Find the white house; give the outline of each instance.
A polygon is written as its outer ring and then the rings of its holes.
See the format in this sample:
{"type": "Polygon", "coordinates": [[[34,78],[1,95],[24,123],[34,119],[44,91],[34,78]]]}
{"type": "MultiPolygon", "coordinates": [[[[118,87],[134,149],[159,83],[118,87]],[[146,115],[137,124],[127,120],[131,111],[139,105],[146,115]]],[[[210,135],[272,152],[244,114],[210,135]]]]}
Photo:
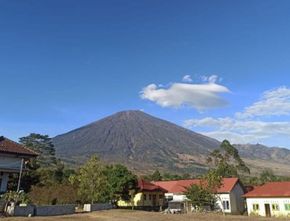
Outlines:
{"type": "MultiPolygon", "coordinates": [[[[222,210],[226,213],[236,214],[240,214],[244,212],[244,198],[242,197],[245,192],[243,187],[238,178],[223,178],[221,187],[216,191],[217,203],[217,207],[222,210]]],[[[165,193],[165,197],[170,200],[174,202],[184,202],[188,201],[184,193],[186,190],[186,188],[194,184],[197,185],[203,185],[200,179],[192,179],[188,180],[164,181],[153,182],[154,184],[159,186],[166,190],[169,193],[165,193]]]]}
{"type": "Polygon", "coordinates": [[[25,170],[25,162],[31,158],[36,158],[37,154],[31,150],[17,143],[2,136],[0,136],[0,193],[3,193],[7,191],[7,187],[9,179],[9,175],[13,174],[14,173],[18,173],[18,175],[21,171],[25,170]]]}
{"type": "Polygon", "coordinates": [[[270,182],[255,188],[243,196],[247,199],[246,200],[248,215],[254,215],[271,217],[272,216],[280,217],[283,216],[290,217],[290,182],[270,182]]]}

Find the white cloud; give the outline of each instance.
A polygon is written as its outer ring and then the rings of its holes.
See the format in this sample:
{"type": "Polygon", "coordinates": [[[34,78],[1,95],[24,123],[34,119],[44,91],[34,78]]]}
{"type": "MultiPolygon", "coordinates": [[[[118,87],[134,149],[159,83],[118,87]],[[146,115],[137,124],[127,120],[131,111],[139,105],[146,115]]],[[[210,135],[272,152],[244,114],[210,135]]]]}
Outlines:
{"type": "Polygon", "coordinates": [[[228,103],[219,95],[222,93],[228,93],[230,92],[228,88],[224,86],[217,84],[213,82],[201,84],[177,83],[173,83],[167,88],[163,88],[159,87],[155,84],[151,84],[145,87],[140,93],[140,97],[154,102],[159,105],[163,107],[172,107],[176,108],[186,106],[202,111],[213,108],[222,107],[228,103]]]}
{"type": "Polygon", "coordinates": [[[212,131],[202,133],[215,138],[219,140],[227,139],[235,143],[239,143],[260,142],[264,139],[269,138],[273,136],[285,136],[290,138],[290,122],[269,122],[254,120],[242,120],[231,118],[209,118],[197,119],[191,119],[184,122],[184,126],[190,128],[208,128],[212,131]]]}
{"type": "Polygon", "coordinates": [[[274,137],[283,137],[290,138],[290,120],[279,121],[275,121],[268,119],[268,121],[261,120],[260,117],[267,117],[285,115],[290,115],[290,89],[283,87],[277,89],[264,92],[261,99],[249,107],[246,107],[244,111],[235,114],[233,118],[229,117],[219,118],[215,118],[209,117],[201,119],[189,119],[184,122],[185,127],[198,129],[202,130],[204,135],[210,136],[219,140],[227,139],[234,143],[253,143],[262,142],[267,139],[270,139],[274,137]]]}
{"type": "Polygon", "coordinates": [[[183,75],[182,81],[185,82],[192,82],[193,81],[190,75],[185,75],[184,77],[183,75]]]}
{"type": "Polygon", "coordinates": [[[215,83],[219,81],[220,83],[221,79],[219,76],[215,75],[205,76],[206,75],[202,76],[201,77],[202,81],[211,83],[215,83]]]}
{"type": "Polygon", "coordinates": [[[264,92],[260,100],[256,102],[252,105],[248,107],[246,107],[244,111],[236,114],[236,117],[241,118],[252,118],[256,116],[275,116],[290,115],[290,89],[286,87],[279,87],[279,88],[272,90],[271,90],[264,92]]]}

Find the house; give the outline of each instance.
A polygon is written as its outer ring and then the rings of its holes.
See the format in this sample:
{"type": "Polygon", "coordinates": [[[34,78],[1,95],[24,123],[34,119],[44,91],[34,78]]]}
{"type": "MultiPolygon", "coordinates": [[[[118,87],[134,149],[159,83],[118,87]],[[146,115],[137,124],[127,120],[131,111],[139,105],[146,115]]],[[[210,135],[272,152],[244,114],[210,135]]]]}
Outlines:
{"type": "MultiPolygon", "coordinates": [[[[223,178],[221,187],[219,187],[216,193],[217,203],[217,208],[225,212],[225,213],[240,214],[244,212],[244,198],[243,200],[244,189],[238,178],[223,178]]],[[[191,179],[189,180],[163,181],[154,182],[154,184],[159,186],[166,190],[165,197],[169,200],[175,202],[183,202],[187,203],[188,200],[185,194],[186,188],[192,185],[206,185],[199,179],[191,179]]]]}
{"type": "Polygon", "coordinates": [[[245,194],[248,215],[254,215],[271,217],[272,216],[283,216],[290,217],[290,182],[270,182],[255,188],[251,191],[245,194]]]}
{"type": "Polygon", "coordinates": [[[117,203],[118,207],[130,207],[134,206],[138,209],[146,209],[150,210],[153,209],[158,210],[161,208],[160,207],[164,206],[165,200],[165,196],[166,190],[152,183],[140,179],[138,182],[137,192],[134,195],[134,196],[133,200],[119,200],[117,203]]]}
{"type": "Polygon", "coordinates": [[[0,188],[0,192],[3,193],[7,191],[7,187],[9,179],[9,175],[16,173],[18,174],[25,170],[25,164],[29,159],[37,157],[37,153],[17,143],[2,136],[0,136],[0,177],[1,183],[0,188]]]}

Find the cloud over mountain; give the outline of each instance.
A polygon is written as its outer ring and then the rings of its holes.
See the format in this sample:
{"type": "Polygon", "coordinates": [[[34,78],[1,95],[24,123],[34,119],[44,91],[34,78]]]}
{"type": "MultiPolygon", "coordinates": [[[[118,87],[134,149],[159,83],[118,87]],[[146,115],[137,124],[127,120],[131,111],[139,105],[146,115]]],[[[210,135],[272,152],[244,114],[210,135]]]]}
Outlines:
{"type": "Polygon", "coordinates": [[[250,106],[245,108],[242,112],[235,113],[233,117],[224,117],[218,118],[208,117],[200,119],[189,119],[184,122],[184,126],[190,128],[198,128],[205,135],[213,137],[219,140],[228,139],[234,143],[239,143],[262,142],[266,139],[270,139],[274,137],[286,137],[290,138],[290,121],[288,115],[290,115],[290,89],[286,87],[280,87],[273,90],[265,91],[262,96],[261,99],[250,106]],[[287,115],[283,120],[273,120],[272,116],[282,116],[287,115]]]}
{"type": "Polygon", "coordinates": [[[207,82],[202,84],[186,83],[174,83],[166,88],[160,87],[155,84],[150,84],[144,88],[140,93],[140,97],[143,99],[149,100],[163,107],[170,107],[177,108],[181,107],[186,106],[193,108],[199,111],[202,111],[213,108],[222,107],[228,103],[225,100],[220,94],[225,93],[229,93],[230,91],[228,88],[222,85],[215,83],[216,79],[216,76],[213,77],[209,77],[207,82]]]}

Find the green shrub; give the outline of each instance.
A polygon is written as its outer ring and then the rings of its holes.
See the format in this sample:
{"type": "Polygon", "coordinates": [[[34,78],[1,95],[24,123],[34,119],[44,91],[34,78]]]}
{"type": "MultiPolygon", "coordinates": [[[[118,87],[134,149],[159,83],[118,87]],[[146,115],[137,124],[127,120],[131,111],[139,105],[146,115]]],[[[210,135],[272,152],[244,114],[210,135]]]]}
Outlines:
{"type": "Polygon", "coordinates": [[[52,184],[54,185],[46,186],[33,186],[30,192],[29,191],[29,196],[31,200],[34,204],[41,205],[46,205],[67,204],[73,204],[78,202],[78,199],[77,194],[75,189],[72,185],[68,184],[52,184]]]}

